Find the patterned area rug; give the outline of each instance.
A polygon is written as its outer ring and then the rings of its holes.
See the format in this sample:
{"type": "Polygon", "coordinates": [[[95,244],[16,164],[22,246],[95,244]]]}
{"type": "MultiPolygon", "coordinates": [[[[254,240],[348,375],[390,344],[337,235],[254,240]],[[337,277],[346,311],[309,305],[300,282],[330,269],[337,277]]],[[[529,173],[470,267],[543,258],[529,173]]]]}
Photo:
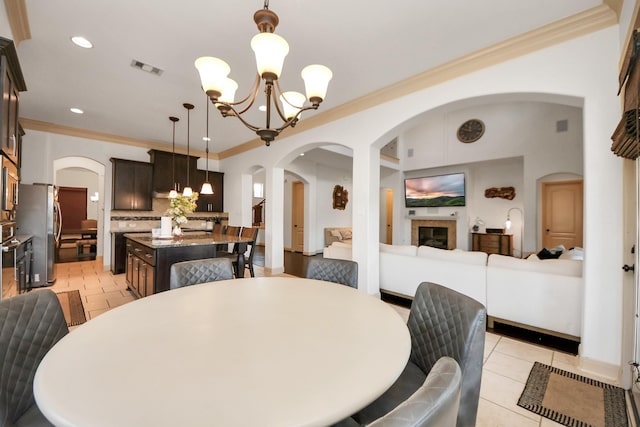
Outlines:
{"type": "Polygon", "coordinates": [[[80,294],[78,290],[74,290],[72,291],[60,292],[56,294],[61,304],[65,319],[69,327],[79,325],[86,322],[86,317],[80,294]]]}
{"type": "Polygon", "coordinates": [[[591,379],[537,362],[535,362],[518,403],[521,407],[566,426],[577,427],[624,427],[628,426],[626,407],[625,392],[622,388],[591,379]]]}

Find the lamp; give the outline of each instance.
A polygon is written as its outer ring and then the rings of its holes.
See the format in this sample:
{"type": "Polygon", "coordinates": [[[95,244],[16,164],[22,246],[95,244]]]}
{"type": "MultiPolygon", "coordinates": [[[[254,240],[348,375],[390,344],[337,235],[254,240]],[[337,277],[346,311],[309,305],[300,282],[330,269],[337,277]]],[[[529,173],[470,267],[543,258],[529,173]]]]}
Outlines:
{"type": "Polygon", "coordinates": [[[332,77],[332,70],[322,65],[309,65],[302,70],[301,75],[304,81],[306,94],[310,104],[305,106],[305,96],[297,92],[282,92],[278,82],[285,57],[288,53],[289,47],[285,39],[275,34],[275,29],[279,22],[278,16],[268,9],[269,0],[265,0],[263,9],[255,11],[254,20],[260,32],[251,39],[251,46],[256,56],[257,74],[249,94],[240,101],[235,102],[235,92],[238,87],[237,83],[226,76],[230,73],[230,66],[221,59],[213,57],[201,57],[196,60],[194,65],[198,69],[203,89],[223,117],[235,116],[249,129],[256,133],[267,146],[287,127],[294,127],[300,118],[302,112],[311,109],[316,110],[325,98],[328,84],[332,77]],[[247,122],[242,116],[255,102],[262,80],[264,80],[264,92],[266,96],[266,123],[264,127],[256,126],[247,122]],[[271,104],[272,100],[276,111],[283,122],[281,126],[275,128],[271,127],[271,104]],[[283,104],[282,110],[277,102],[276,95],[283,104]]]}
{"type": "Polygon", "coordinates": [[[189,148],[190,133],[189,135],[190,127],[190,112],[194,107],[194,105],[188,103],[184,103],[183,106],[187,111],[187,179],[187,183],[183,190],[183,196],[187,197],[191,197],[193,195],[193,191],[189,183],[189,178],[190,170],[189,163],[190,165],[189,148]]]}
{"type": "Polygon", "coordinates": [[[177,187],[175,177],[175,126],[177,121],[179,121],[179,118],[171,116],[169,118],[173,125],[173,131],[172,154],[172,172],[173,188],[174,189],[170,190],[169,197],[171,199],[177,198],[177,187]]]}
{"type": "Polygon", "coordinates": [[[512,224],[512,222],[510,218],[511,211],[515,210],[519,212],[521,216],[520,235],[520,258],[523,258],[523,231],[524,215],[522,209],[521,209],[517,207],[513,207],[509,209],[507,214],[507,218],[505,222],[505,227],[508,231],[511,228],[512,224]]]}
{"type": "Polygon", "coordinates": [[[209,143],[210,140],[209,135],[209,103],[207,98],[206,101],[206,136],[203,138],[206,142],[206,151],[205,149],[206,157],[205,181],[202,185],[200,192],[200,194],[205,194],[209,195],[214,194],[213,189],[211,185],[208,180],[208,165],[209,143]]]}

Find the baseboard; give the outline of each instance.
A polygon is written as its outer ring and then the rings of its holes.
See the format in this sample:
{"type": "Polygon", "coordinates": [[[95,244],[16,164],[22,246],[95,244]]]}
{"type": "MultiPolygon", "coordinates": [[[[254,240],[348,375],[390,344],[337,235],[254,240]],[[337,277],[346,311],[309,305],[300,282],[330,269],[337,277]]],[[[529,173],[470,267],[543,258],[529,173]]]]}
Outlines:
{"type": "Polygon", "coordinates": [[[262,267],[264,268],[265,276],[269,276],[283,274],[284,272],[284,267],[278,268],[273,269],[268,267],[262,267]]]}
{"type": "Polygon", "coordinates": [[[620,366],[611,364],[604,362],[591,359],[584,357],[579,357],[578,368],[586,373],[595,375],[613,382],[619,382],[621,377],[620,366]]]}

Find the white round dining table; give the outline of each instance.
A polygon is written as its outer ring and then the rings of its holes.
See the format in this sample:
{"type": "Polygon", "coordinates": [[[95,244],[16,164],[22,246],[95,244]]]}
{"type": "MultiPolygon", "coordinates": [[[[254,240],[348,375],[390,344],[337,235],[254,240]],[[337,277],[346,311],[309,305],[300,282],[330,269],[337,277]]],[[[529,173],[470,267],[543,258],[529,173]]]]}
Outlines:
{"type": "Polygon", "coordinates": [[[395,310],[377,298],[347,286],[304,278],[264,277],[214,282],[171,290],[137,300],[107,312],[73,330],[52,348],[37,369],[34,384],[34,394],[40,410],[56,426],[126,427],[159,426],[325,426],[337,422],[369,404],[390,387],[403,370],[410,354],[410,337],[405,322],[395,310]]]}

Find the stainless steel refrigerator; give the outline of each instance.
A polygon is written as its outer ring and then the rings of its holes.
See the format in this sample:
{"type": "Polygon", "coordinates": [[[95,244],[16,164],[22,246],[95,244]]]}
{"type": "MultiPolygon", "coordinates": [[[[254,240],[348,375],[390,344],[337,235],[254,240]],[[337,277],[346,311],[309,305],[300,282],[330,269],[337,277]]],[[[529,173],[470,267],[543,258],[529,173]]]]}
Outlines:
{"type": "Polygon", "coordinates": [[[52,285],[56,279],[55,253],[61,229],[60,214],[57,198],[57,190],[52,184],[20,184],[18,189],[19,201],[16,215],[17,235],[33,235],[33,262],[28,281],[30,287],[40,287],[52,285]]]}

